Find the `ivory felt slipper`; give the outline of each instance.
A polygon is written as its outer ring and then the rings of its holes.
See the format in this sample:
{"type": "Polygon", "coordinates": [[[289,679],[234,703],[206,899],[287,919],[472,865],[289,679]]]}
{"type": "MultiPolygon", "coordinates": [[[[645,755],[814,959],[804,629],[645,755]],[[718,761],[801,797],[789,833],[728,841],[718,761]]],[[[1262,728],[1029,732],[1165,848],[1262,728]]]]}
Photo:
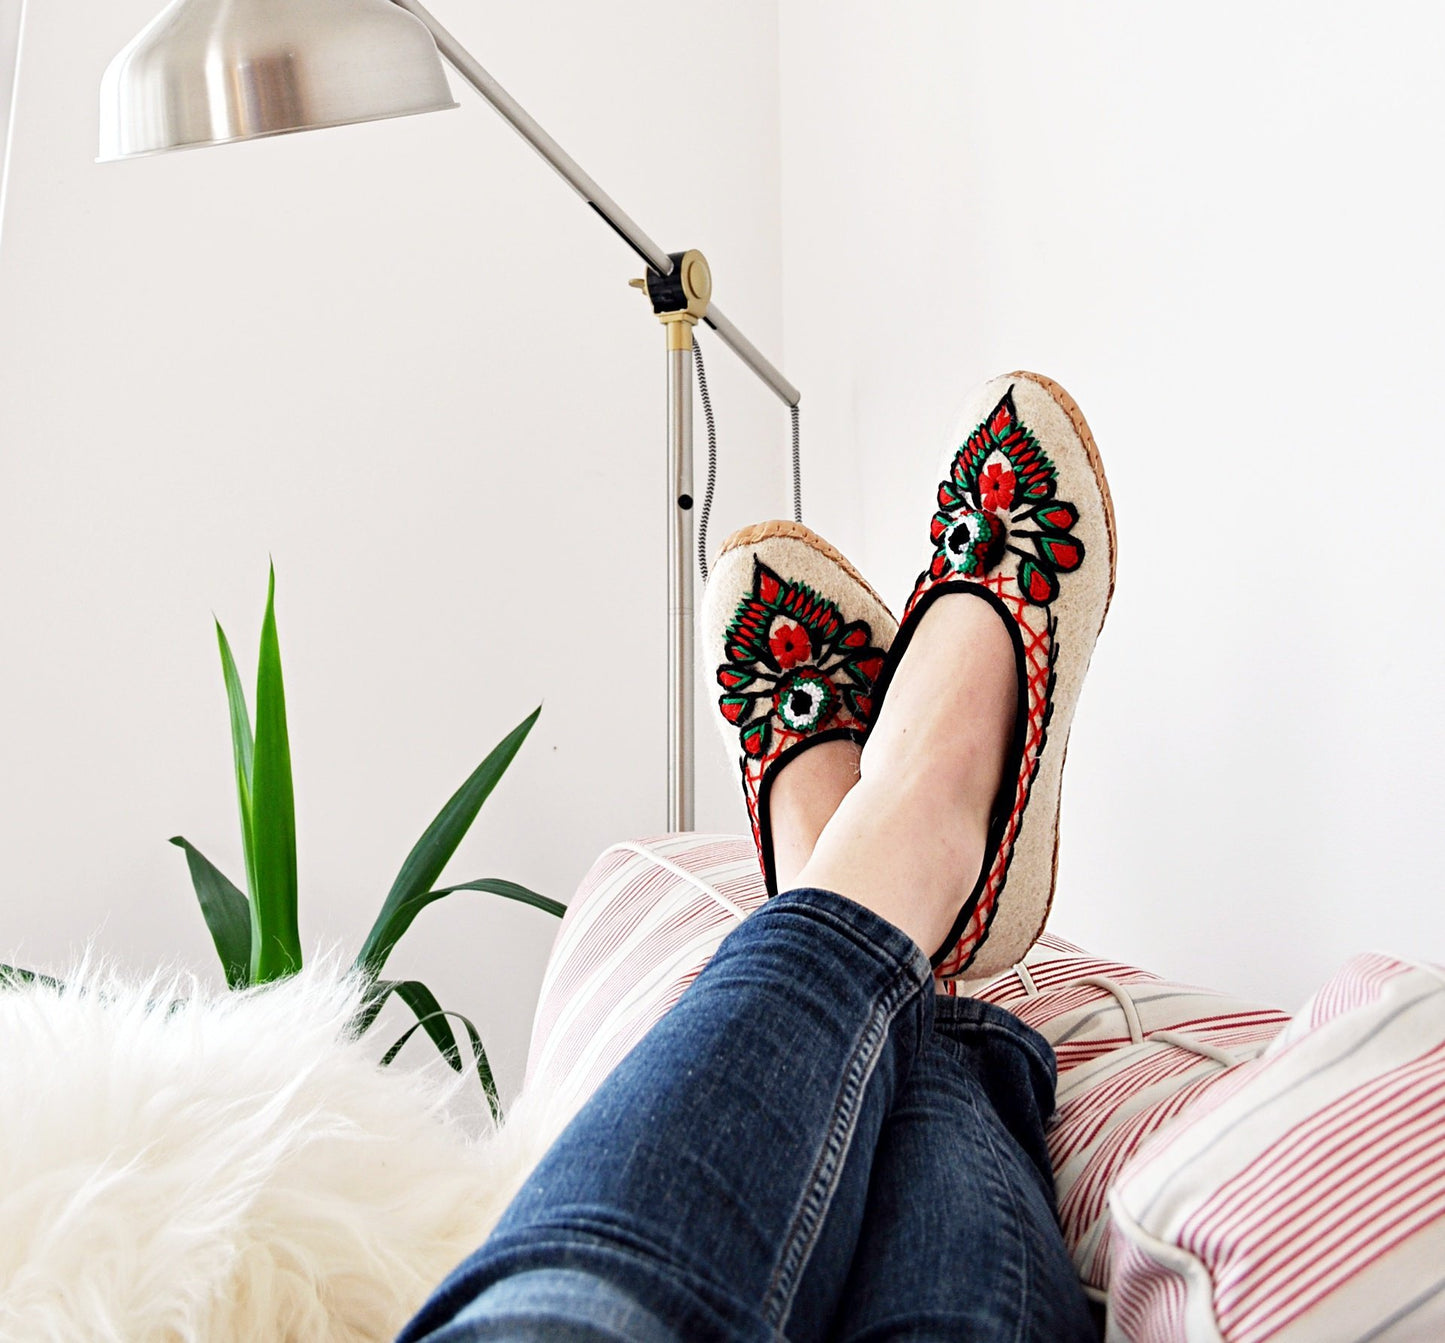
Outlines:
{"type": "Polygon", "coordinates": [[[1018,715],[979,875],[944,944],[932,958],[937,978],[984,977],[1003,971],[1021,959],[1043,930],[1054,892],[1062,767],[1076,702],[1112,594],[1115,570],[1114,518],[1107,482],[1091,432],[1074,400],[1058,384],[1041,375],[1019,372],[989,382],[971,396],[944,464],[929,525],[928,559],[905,608],[903,620],[874,688],[874,719],[881,710],[891,680],[919,623],[934,601],[951,592],[968,592],[988,602],[1004,620],[1013,642],[1018,674],[1018,715]]]}
{"type": "Polygon", "coordinates": [[[776,893],[768,798],[771,784],[782,765],[819,743],[841,739],[862,741],[873,714],[874,684],[898,626],[885,605],[838,550],[799,522],[770,521],[742,529],[726,539],[711,570],[702,605],[701,629],[707,666],[716,667],[720,727],[729,750],[736,753],[760,864],[770,896],[776,893]]]}

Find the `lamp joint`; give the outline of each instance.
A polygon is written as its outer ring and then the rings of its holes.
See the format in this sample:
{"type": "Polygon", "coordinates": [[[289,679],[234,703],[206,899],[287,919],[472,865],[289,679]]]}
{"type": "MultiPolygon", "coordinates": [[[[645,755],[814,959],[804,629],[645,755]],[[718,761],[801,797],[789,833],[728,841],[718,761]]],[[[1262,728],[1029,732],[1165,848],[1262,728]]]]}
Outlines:
{"type": "Polygon", "coordinates": [[[696,248],[669,254],[673,264],[672,270],[665,276],[649,267],[645,279],[631,283],[645,292],[657,316],[668,328],[668,348],[673,349],[690,349],[692,341],[691,329],[707,312],[712,290],[711,272],[705,257],[696,248]]]}

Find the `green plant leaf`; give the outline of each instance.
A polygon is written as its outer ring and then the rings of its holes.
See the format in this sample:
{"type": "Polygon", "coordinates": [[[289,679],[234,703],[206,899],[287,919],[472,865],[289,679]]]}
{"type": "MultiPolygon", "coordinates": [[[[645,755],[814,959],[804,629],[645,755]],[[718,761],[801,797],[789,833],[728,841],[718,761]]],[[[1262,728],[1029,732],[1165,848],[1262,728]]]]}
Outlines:
{"type": "Polygon", "coordinates": [[[363,1006],[353,1023],[353,1031],[358,1037],[370,1029],[387,1000],[394,995],[410,1008],[450,1067],[459,1072],[464,1068],[455,1035],[443,1009],[426,985],[416,980],[376,982],[369,990],[363,1006]]]}
{"type": "MultiPolygon", "coordinates": [[[[451,1017],[461,1022],[467,1032],[473,1055],[473,1061],[493,1118],[500,1123],[502,1116],[500,1101],[491,1069],[478,1030],[470,1019],[459,1013],[444,1011],[438,1007],[436,1012],[445,1017],[451,1017]]],[[[427,1027],[427,1018],[421,1018],[392,1044],[380,1061],[384,1068],[392,1063],[417,1030],[427,1027]]],[[[461,1071],[459,1057],[454,1067],[461,1071]]]]}
{"type": "Polygon", "coordinates": [[[362,1003],[349,1024],[349,1029],[353,1038],[359,1038],[370,1030],[386,1001],[399,981],[373,980],[368,982],[362,1003]]]}
{"type": "Polygon", "coordinates": [[[248,891],[254,896],[256,888],[256,874],[253,837],[252,792],[254,746],[250,718],[240,677],[227,636],[217,619],[216,630],[228,701],[236,781],[248,891]]]}
{"type": "Polygon", "coordinates": [[[250,983],[251,914],[247,897],[230,880],[183,837],[176,836],[169,841],[184,851],[193,885],[203,914],[224,969],[228,985],[232,990],[247,987],[250,983]]]}
{"type": "MultiPolygon", "coordinates": [[[[407,987],[414,985],[425,995],[430,992],[418,981],[376,980],[367,985],[362,1004],[350,1025],[353,1036],[358,1038],[366,1033],[372,1026],[389,997],[407,987]]],[[[438,1004],[434,1010],[441,1010],[438,1004]]]]}
{"type": "Polygon", "coordinates": [[[251,902],[252,933],[250,966],[252,983],[263,983],[299,971],[302,961],[297,911],[298,888],[294,796],[283,678],[275,611],[275,567],[271,568],[266,611],[262,629],[258,665],[252,799],[255,882],[251,902]]]}
{"type": "Polygon", "coordinates": [[[429,904],[459,891],[474,891],[494,894],[531,906],[560,918],[566,914],[566,905],[535,892],[519,884],[504,879],[488,878],[461,883],[425,892],[397,906],[393,920],[395,935],[387,942],[380,945],[379,959],[374,966],[368,966],[364,959],[367,952],[366,946],[358,957],[354,967],[368,973],[378,973],[394,945],[419,912],[429,904]]]}
{"type": "Polygon", "coordinates": [[[540,705],[496,746],[442,809],[408,855],[356,960],[356,966],[371,976],[378,975],[391,951],[421,908],[436,898],[431,889],[485,801],[514,758],[541,713],[540,705]]]}
{"type": "Polygon", "coordinates": [[[489,878],[460,883],[430,891],[423,897],[421,906],[459,891],[477,891],[495,894],[531,906],[560,918],[564,916],[567,908],[565,904],[537,893],[519,884],[502,879],[489,878]]]}
{"type": "Polygon", "coordinates": [[[0,988],[16,988],[38,983],[53,989],[62,990],[66,987],[63,982],[45,974],[6,964],[0,964],[0,988]]]}

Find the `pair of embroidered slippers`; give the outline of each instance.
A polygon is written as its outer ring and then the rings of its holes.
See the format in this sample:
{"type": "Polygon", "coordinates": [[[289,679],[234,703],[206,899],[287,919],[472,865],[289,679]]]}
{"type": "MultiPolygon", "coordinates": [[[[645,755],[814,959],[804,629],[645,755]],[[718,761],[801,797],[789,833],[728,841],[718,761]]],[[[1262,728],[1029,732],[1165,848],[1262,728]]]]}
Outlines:
{"type": "Polygon", "coordinates": [[[931,959],[939,979],[980,978],[1001,972],[1020,960],[1042,931],[1053,899],[1062,768],[1076,701],[1112,594],[1115,569],[1114,519],[1109,491],[1094,439],[1078,407],[1062,387],[1041,375],[1019,372],[988,382],[971,397],[943,467],[929,522],[927,558],[899,622],[853,566],[830,544],[798,522],[767,522],[735,532],[721,547],[703,602],[702,628],[719,687],[720,724],[730,749],[737,751],[759,859],[770,895],[776,892],[768,802],[771,780],[796,755],[827,740],[866,740],[919,623],[936,599],[964,591],[991,604],[1011,634],[1018,679],[1017,716],[980,871],[950,933],[931,959]]]}

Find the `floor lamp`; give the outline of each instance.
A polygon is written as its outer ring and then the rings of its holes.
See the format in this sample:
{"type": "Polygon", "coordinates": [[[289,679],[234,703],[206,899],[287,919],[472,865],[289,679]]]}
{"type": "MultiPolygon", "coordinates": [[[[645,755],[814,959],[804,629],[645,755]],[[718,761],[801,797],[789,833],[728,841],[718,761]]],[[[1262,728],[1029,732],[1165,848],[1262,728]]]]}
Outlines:
{"type": "Polygon", "coordinates": [[[692,379],[694,328],[704,322],[792,410],[795,498],[797,511],[797,390],[711,302],[712,273],[698,250],[667,253],[645,233],[417,0],[175,0],[113,59],[101,82],[100,161],[453,108],[454,101],[439,57],[447,60],[647,264],[642,287],[667,333],[668,562],[667,824],[670,831],[694,827],[692,379]]]}

